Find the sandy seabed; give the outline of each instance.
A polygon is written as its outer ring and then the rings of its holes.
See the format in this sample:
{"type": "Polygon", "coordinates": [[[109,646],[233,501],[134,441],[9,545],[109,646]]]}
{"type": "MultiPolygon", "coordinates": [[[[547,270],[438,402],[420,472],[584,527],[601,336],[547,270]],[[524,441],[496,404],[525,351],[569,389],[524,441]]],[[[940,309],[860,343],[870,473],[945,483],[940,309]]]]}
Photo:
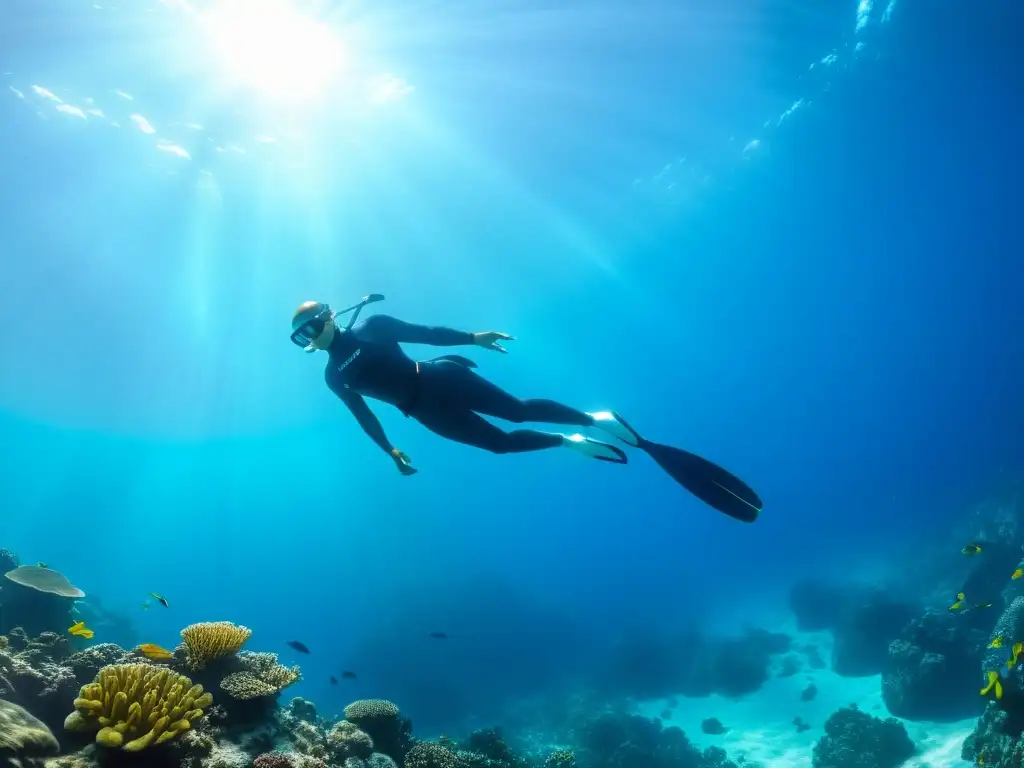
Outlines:
{"type": "MultiPolygon", "coordinates": [[[[810,768],[813,745],[822,736],[825,719],[839,708],[855,703],[861,710],[878,717],[890,717],[881,698],[881,677],[844,678],[827,669],[805,668],[793,676],[772,678],[756,693],[734,700],[715,695],[698,699],[678,698],[669,718],[661,718],[664,725],[681,727],[693,743],[702,749],[711,746],[722,747],[733,760],[740,757],[760,763],[765,768],[810,768]],[[720,735],[704,734],[701,726],[703,719],[716,717],[728,731],[720,735]],[[801,701],[800,695],[810,682],[817,687],[817,695],[810,701],[801,701]],[[793,721],[798,716],[811,728],[799,733],[793,721]]],[[[961,768],[972,764],[960,758],[961,746],[976,724],[976,718],[952,723],[904,722],[909,735],[917,747],[917,754],[904,764],[905,768],[961,768]]],[[[788,630],[797,647],[816,644],[825,659],[829,658],[832,641],[828,633],[801,633],[788,630]]],[[[650,717],[659,717],[670,708],[666,698],[641,702],[638,713],[650,717]]]]}

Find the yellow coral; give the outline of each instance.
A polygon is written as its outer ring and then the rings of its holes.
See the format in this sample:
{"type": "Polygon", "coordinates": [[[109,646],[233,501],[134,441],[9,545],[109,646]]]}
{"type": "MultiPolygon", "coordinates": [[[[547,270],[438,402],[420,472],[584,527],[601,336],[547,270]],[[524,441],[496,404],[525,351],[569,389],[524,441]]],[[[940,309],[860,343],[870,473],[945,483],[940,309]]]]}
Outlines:
{"type": "Polygon", "coordinates": [[[212,660],[237,653],[243,646],[252,634],[251,630],[243,626],[236,625],[230,622],[223,621],[192,624],[181,631],[187,651],[187,663],[190,669],[199,670],[212,660]]]}
{"type": "Polygon", "coordinates": [[[80,695],[74,702],[75,710],[65,721],[65,728],[74,731],[97,731],[96,742],[102,746],[136,752],[155,744],[165,743],[191,727],[191,723],[203,716],[203,709],[212,705],[212,696],[189,679],[166,668],[145,664],[108,665],[101,669],[95,681],[81,688],[80,695]]]}

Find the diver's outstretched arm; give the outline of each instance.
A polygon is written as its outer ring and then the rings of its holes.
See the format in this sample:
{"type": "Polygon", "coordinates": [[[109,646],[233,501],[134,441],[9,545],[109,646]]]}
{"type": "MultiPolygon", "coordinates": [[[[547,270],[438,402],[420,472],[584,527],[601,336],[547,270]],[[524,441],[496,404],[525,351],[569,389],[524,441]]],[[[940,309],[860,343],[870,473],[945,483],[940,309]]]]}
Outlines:
{"type": "Polygon", "coordinates": [[[362,396],[350,390],[334,391],[350,410],[365,433],[385,452],[390,454],[394,448],[388,439],[379,420],[366,403],[362,396]]]}
{"type": "Polygon", "coordinates": [[[410,475],[416,472],[407,456],[391,444],[387,437],[379,420],[366,403],[362,396],[347,389],[331,389],[342,400],[352,413],[363,430],[374,442],[378,446],[390,456],[401,473],[405,475],[410,475]]]}
{"type": "Polygon", "coordinates": [[[475,334],[438,326],[427,326],[408,323],[387,315],[377,314],[352,327],[352,331],[358,339],[369,342],[385,343],[390,342],[424,344],[438,346],[464,346],[476,344],[475,334]]]}

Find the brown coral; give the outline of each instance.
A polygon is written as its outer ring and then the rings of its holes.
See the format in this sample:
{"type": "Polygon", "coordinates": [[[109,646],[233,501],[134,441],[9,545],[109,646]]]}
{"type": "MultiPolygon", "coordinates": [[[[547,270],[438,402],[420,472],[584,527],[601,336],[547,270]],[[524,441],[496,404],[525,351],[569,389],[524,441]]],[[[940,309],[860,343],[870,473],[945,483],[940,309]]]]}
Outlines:
{"type": "Polygon", "coordinates": [[[300,669],[296,666],[290,668],[279,664],[277,655],[273,653],[242,652],[237,655],[238,662],[243,666],[243,670],[229,675],[220,682],[221,688],[233,698],[243,700],[275,695],[301,678],[300,669]]]}
{"type": "Polygon", "coordinates": [[[345,719],[358,725],[368,720],[395,719],[399,714],[399,708],[390,701],[381,699],[366,699],[356,701],[345,707],[344,714],[345,719]]]}
{"type": "Polygon", "coordinates": [[[351,703],[344,710],[345,719],[355,724],[372,738],[376,750],[387,755],[400,762],[407,751],[411,741],[409,721],[400,716],[399,708],[390,701],[379,699],[366,699],[351,703]]]}
{"type": "Polygon", "coordinates": [[[24,757],[31,758],[56,753],[59,748],[58,743],[47,726],[20,706],[0,699],[0,760],[7,756],[15,758],[24,757]]]}
{"type": "Polygon", "coordinates": [[[351,756],[363,759],[369,758],[373,752],[374,746],[372,738],[353,723],[345,720],[339,722],[332,728],[327,737],[329,746],[336,760],[343,761],[351,756]]]}
{"type": "Polygon", "coordinates": [[[251,636],[252,631],[246,627],[222,621],[192,624],[181,631],[187,653],[186,661],[190,669],[198,671],[215,659],[238,653],[251,636]]]}

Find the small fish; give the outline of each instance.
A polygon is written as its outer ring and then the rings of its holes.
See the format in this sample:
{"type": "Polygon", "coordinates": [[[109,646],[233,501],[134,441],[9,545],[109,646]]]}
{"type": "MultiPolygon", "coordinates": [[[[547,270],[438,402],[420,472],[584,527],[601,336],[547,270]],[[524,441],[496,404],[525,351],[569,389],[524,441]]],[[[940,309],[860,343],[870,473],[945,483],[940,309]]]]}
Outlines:
{"type": "Polygon", "coordinates": [[[448,639],[447,633],[441,632],[431,632],[427,635],[431,638],[435,639],[444,640],[448,639]]]}
{"type": "Polygon", "coordinates": [[[1003,648],[1004,640],[1003,636],[997,636],[991,641],[987,647],[990,649],[994,649],[1003,648]]]}
{"type": "Polygon", "coordinates": [[[286,645],[299,652],[306,654],[310,654],[310,651],[307,646],[303,643],[299,641],[295,640],[290,640],[292,641],[287,641],[286,645]]]}
{"type": "Polygon", "coordinates": [[[338,681],[336,677],[332,675],[329,679],[331,685],[337,685],[338,681]]]}
{"type": "Polygon", "coordinates": [[[948,611],[955,612],[963,610],[966,597],[965,592],[958,592],[956,596],[956,600],[953,604],[948,607],[948,611]]]}
{"type": "Polygon", "coordinates": [[[355,680],[357,677],[355,673],[349,670],[342,670],[342,678],[345,679],[355,680]]]}
{"type": "Polygon", "coordinates": [[[155,593],[150,593],[152,597],[162,604],[165,608],[169,608],[169,604],[167,600],[163,597],[155,593]]]}
{"type": "Polygon", "coordinates": [[[965,545],[961,551],[963,555],[971,556],[980,554],[982,551],[982,547],[975,543],[970,543],[965,545]]]}
{"type": "Polygon", "coordinates": [[[137,646],[136,650],[140,652],[150,659],[160,661],[173,659],[173,653],[157,645],[148,643],[137,646]]]}
{"type": "Polygon", "coordinates": [[[1024,568],[1018,567],[1011,575],[1011,579],[1014,580],[1020,579],[1024,574],[1024,568]]]}
{"type": "Polygon", "coordinates": [[[146,600],[145,602],[141,604],[141,606],[143,610],[147,610],[149,609],[151,605],[151,601],[150,600],[146,600]]]}
{"type": "Polygon", "coordinates": [[[44,562],[40,561],[37,563],[37,567],[42,568],[48,568],[48,565],[44,562]]]}
{"type": "Polygon", "coordinates": [[[986,696],[992,692],[997,700],[1001,699],[1003,691],[1003,687],[1000,678],[999,673],[990,670],[987,674],[988,683],[980,692],[981,696],[986,696]]]}
{"type": "Polygon", "coordinates": [[[975,604],[973,607],[977,609],[981,609],[993,607],[993,603],[989,603],[975,604]]]}
{"type": "Polygon", "coordinates": [[[71,635],[84,638],[85,639],[92,639],[94,636],[94,632],[86,627],[84,620],[83,622],[78,622],[71,626],[68,631],[71,635]]]}
{"type": "Polygon", "coordinates": [[[1011,669],[1017,664],[1022,653],[1024,653],[1024,642],[1017,642],[1012,646],[1011,657],[1007,662],[1007,667],[1011,669]]]}

